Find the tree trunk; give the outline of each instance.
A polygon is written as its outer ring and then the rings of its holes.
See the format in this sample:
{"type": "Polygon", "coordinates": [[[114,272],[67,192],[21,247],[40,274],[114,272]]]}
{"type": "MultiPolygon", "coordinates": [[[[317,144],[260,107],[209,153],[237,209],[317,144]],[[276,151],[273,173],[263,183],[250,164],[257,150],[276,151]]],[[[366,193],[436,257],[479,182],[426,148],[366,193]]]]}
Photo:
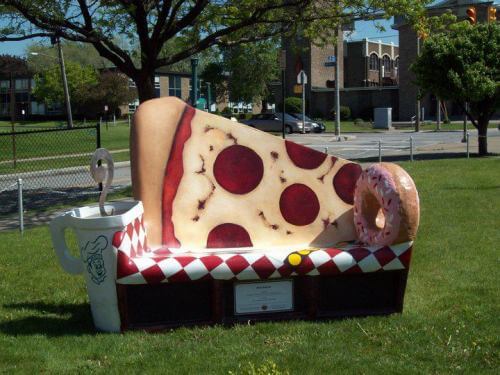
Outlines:
{"type": "Polygon", "coordinates": [[[488,154],[487,143],[487,132],[489,120],[488,118],[483,118],[481,116],[478,120],[478,138],[479,156],[485,156],[488,154]]]}
{"type": "Polygon", "coordinates": [[[138,93],[139,102],[142,103],[148,100],[156,97],[155,93],[154,82],[154,72],[142,72],[137,78],[133,78],[136,85],[138,93]]]}

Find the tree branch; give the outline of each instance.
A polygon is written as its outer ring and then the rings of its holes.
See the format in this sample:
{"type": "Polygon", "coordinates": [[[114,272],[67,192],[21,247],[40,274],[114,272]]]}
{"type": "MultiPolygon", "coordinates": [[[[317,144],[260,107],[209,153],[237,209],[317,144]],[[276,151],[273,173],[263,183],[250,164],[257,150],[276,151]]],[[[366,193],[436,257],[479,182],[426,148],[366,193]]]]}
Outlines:
{"type": "MultiPolygon", "coordinates": [[[[185,16],[175,23],[169,22],[169,28],[162,33],[160,37],[160,42],[163,41],[163,42],[169,39],[188,26],[192,25],[193,21],[199,16],[209,3],[209,0],[197,0],[195,4],[185,16]]],[[[172,14],[169,21],[174,20],[176,15],[177,14],[172,14]]],[[[183,2],[180,0],[179,4],[183,2]]]]}
{"type": "Polygon", "coordinates": [[[27,35],[20,36],[14,37],[0,37],[0,42],[11,41],[20,41],[34,38],[41,37],[50,37],[54,35],[53,33],[45,33],[41,32],[39,33],[35,33],[27,35]]]}

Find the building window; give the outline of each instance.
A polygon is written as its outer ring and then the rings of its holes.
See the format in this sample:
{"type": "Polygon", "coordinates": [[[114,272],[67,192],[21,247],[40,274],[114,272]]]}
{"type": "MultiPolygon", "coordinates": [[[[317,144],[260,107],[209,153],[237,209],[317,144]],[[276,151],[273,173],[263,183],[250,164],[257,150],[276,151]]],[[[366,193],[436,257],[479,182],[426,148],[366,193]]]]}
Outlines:
{"type": "Polygon", "coordinates": [[[369,69],[372,70],[379,70],[379,61],[378,56],[374,53],[372,53],[369,58],[369,69]]]}
{"type": "Polygon", "coordinates": [[[160,97],[160,77],[156,76],[154,78],[154,85],[155,93],[155,97],[160,97]]]}
{"type": "Polygon", "coordinates": [[[397,57],[394,62],[394,66],[397,70],[399,67],[399,57],[397,57]]]}
{"type": "Polygon", "coordinates": [[[181,76],[177,75],[172,75],[170,76],[169,77],[169,96],[174,96],[180,98],[182,97],[181,82],[181,76]]]}
{"type": "Polygon", "coordinates": [[[15,89],[18,90],[28,90],[29,88],[29,79],[15,79],[15,89]]]}
{"type": "Polygon", "coordinates": [[[382,63],[384,68],[384,72],[388,73],[389,72],[391,71],[391,61],[389,56],[388,55],[384,55],[382,61],[382,63]]]}
{"type": "Polygon", "coordinates": [[[0,80],[0,90],[4,91],[9,89],[10,87],[10,81],[8,80],[0,80]]]}

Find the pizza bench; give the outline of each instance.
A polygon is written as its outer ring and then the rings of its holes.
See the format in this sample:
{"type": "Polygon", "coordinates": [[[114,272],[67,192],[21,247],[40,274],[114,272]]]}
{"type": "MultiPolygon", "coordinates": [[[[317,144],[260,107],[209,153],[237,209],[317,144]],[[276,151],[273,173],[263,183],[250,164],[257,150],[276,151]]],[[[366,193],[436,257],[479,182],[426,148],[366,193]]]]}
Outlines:
{"type": "Polygon", "coordinates": [[[316,319],[401,312],[412,248],[419,221],[418,195],[412,180],[401,168],[393,164],[377,164],[363,171],[358,164],[334,157],[214,115],[193,109],[176,98],[160,98],[143,103],[136,112],[131,133],[131,162],[133,193],[136,200],[133,215],[123,223],[122,229],[108,235],[113,255],[103,260],[109,276],[109,287],[102,291],[106,296],[95,303],[91,294],[102,293],[97,289],[89,290],[94,321],[99,329],[110,331],[133,329],[153,330],[183,325],[245,322],[249,321],[291,319],[316,319]]]}

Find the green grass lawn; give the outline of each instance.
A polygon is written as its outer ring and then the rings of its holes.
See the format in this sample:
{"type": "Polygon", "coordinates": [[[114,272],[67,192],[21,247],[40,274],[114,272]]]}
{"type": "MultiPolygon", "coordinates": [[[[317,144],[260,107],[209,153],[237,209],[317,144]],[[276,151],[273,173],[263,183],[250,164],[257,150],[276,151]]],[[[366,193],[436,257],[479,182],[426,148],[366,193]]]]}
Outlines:
{"type": "MultiPolygon", "coordinates": [[[[15,137],[16,157],[17,162],[15,167],[13,161],[13,140],[11,136],[2,136],[0,130],[0,174],[17,173],[30,171],[86,165],[90,164],[90,155],[96,147],[96,129],[81,129],[69,131],[23,134],[15,137]],[[75,154],[86,154],[88,155],[75,156],[75,154]]],[[[118,122],[116,126],[109,125],[107,129],[104,123],[101,127],[101,146],[111,150],[123,150],[129,148],[129,134],[130,130],[127,122],[118,122]]],[[[33,127],[24,130],[32,130],[36,127],[43,128],[55,127],[57,122],[53,121],[28,125],[33,127]]],[[[129,160],[128,152],[113,155],[116,161],[129,160]]],[[[26,123],[19,126],[28,126],[26,123]]]]}
{"type": "Polygon", "coordinates": [[[500,158],[423,161],[402,164],[414,178],[420,193],[422,212],[421,225],[415,245],[403,314],[325,322],[302,322],[262,323],[251,326],[188,328],[154,334],[131,332],[120,334],[96,333],[93,328],[83,279],[65,274],[57,263],[46,226],[26,231],[23,237],[14,231],[0,233],[0,372],[112,372],[229,373],[290,373],[294,374],[347,373],[497,373],[499,364],[500,296],[498,278],[498,252],[500,240],[500,158]]]}
{"type": "MultiPolygon", "coordinates": [[[[341,133],[364,132],[378,132],[381,130],[376,130],[372,128],[372,125],[368,122],[358,123],[356,124],[352,121],[341,121],[340,127],[341,133]]],[[[335,121],[324,121],[325,126],[326,128],[326,132],[335,132],[335,121]]]]}

